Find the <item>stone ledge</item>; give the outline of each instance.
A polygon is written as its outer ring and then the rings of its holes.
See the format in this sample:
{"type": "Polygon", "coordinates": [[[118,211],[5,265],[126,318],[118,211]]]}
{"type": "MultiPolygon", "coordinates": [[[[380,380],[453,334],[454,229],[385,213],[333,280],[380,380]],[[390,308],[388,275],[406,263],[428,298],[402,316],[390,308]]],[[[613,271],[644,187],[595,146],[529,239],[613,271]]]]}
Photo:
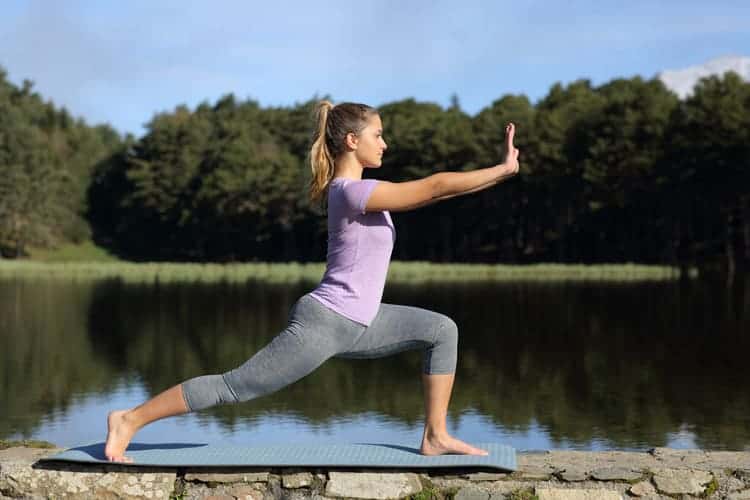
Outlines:
{"type": "Polygon", "coordinates": [[[750,453],[656,448],[647,452],[601,451],[552,451],[517,454],[519,470],[512,473],[483,470],[434,469],[404,470],[400,469],[294,468],[233,468],[226,470],[199,468],[136,468],[115,464],[89,465],[61,462],[36,462],[39,458],[57,453],[62,450],[17,447],[0,450],[0,498],[80,498],[175,499],[186,500],[212,498],[261,500],[282,499],[366,498],[459,499],[466,500],[539,499],[585,500],[589,498],[637,498],[662,499],[681,498],[750,499],[750,453]]]}

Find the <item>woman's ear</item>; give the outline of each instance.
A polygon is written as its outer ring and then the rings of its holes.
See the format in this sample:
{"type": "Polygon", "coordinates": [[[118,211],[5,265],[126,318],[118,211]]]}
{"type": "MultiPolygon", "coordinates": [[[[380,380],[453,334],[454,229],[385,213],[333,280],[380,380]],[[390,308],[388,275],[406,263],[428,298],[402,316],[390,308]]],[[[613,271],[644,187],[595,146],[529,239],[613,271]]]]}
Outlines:
{"type": "Polygon", "coordinates": [[[357,150],[358,138],[356,134],[352,132],[350,132],[346,134],[345,141],[347,148],[351,150],[357,150]]]}

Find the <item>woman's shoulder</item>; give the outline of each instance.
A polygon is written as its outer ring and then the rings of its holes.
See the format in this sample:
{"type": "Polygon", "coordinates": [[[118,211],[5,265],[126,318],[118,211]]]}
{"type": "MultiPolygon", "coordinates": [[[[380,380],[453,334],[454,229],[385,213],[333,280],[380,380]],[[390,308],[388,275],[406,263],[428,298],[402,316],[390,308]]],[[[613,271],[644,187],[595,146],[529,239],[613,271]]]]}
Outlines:
{"type": "Polygon", "coordinates": [[[379,182],[381,182],[376,179],[357,179],[345,177],[333,177],[330,182],[330,186],[345,187],[355,186],[365,184],[373,184],[379,182]]]}
{"type": "Polygon", "coordinates": [[[329,190],[329,206],[331,203],[331,197],[340,198],[342,204],[347,210],[365,214],[365,209],[367,201],[372,191],[379,181],[372,179],[333,178],[329,190]]]}

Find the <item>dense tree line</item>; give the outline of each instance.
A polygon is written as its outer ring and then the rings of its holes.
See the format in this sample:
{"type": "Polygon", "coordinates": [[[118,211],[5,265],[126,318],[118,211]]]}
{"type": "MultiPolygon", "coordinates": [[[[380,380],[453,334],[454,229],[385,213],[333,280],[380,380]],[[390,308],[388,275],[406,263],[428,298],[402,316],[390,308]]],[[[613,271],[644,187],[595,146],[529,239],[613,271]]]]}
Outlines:
{"type": "Polygon", "coordinates": [[[74,119],[67,110],[56,108],[33,91],[31,82],[25,80],[20,88],[7,81],[5,72],[0,67],[0,256],[22,256],[28,246],[54,246],[62,242],[80,242],[91,238],[90,224],[87,219],[87,195],[91,174],[97,163],[109,159],[122,140],[110,126],[89,127],[80,119],[74,119]]]}
{"type": "MultiPolygon", "coordinates": [[[[637,262],[719,266],[731,272],[748,269],[750,249],[750,85],[733,73],[701,79],[692,96],[682,101],[658,80],[619,79],[594,87],[588,79],[555,86],[535,105],[522,95],[505,95],[472,117],[461,110],[456,97],[447,109],[411,98],[379,107],[389,145],[381,170],[366,169],[364,176],[394,181],[412,179],[445,170],[467,170],[499,163],[505,122],[516,122],[522,173],[505,185],[410,212],[393,214],[398,234],[394,258],[405,260],[526,263],[544,261],[569,262],[637,262]]],[[[91,226],[94,240],[126,258],[138,260],[289,261],[325,260],[325,210],[308,204],[306,189],[309,172],[306,159],[312,133],[312,110],[317,98],[289,107],[262,107],[253,100],[239,101],[231,93],[215,102],[154,115],[143,138],[119,138],[108,126],[92,128],[45,103],[26,84],[19,89],[2,78],[0,90],[0,232],[0,247],[5,255],[23,255],[25,245],[85,239],[91,226]]]]}

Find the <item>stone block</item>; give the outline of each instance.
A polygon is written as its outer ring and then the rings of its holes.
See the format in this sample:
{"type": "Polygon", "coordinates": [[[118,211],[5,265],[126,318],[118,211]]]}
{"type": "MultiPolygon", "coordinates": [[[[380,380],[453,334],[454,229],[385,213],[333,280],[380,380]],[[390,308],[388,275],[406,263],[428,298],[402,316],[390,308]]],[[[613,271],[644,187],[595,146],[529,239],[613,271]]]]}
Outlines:
{"type": "Polygon", "coordinates": [[[475,473],[464,474],[462,477],[469,480],[478,482],[481,481],[492,481],[503,480],[509,477],[511,475],[508,473],[496,473],[479,472],[475,473]]]}
{"type": "Polygon", "coordinates": [[[463,487],[458,491],[454,497],[454,500],[489,500],[490,495],[489,492],[481,490],[476,488],[468,487],[463,487]]]}
{"type": "Polygon", "coordinates": [[[726,485],[726,491],[731,492],[744,490],[743,489],[748,488],[743,481],[733,476],[729,476],[725,481],[726,485]]]}
{"type": "Polygon", "coordinates": [[[263,492],[259,491],[253,487],[248,485],[236,485],[229,489],[228,493],[238,500],[263,500],[263,492]]]}
{"type": "Polygon", "coordinates": [[[647,496],[653,496],[657,493],[655,488],[650,481],[642,481],[637,483],[630,487],[628,491],[633,495],[638,497],[647,496]]]}
{"type": "Polygon", "coordinates": [[[632,471],[631,469],[622,467],[608,467],[592,470],[591,475],[594,479],[602,481],[632,481],[640,479],[643,477],[643,473],[632,471]]]}
{"type": "Polygon", "coordinates": [[[325,490],[325,496],[370,499],[383,499],[400,498],[421,492],[422,486],[416,474],[412,473],[361,473],[335,472],[331,471],[325,490]]]}
{"type": "Polygon", "coordinates": [[[290,489],[306,487],[311,485],[313,480],[312,474],[310,473],[302,472],[304,473],[286,474],[282,476],[282,483],[284,488],[290,488],[290,489]]]}
{"type": "Polygon", "coordinates": [[[558,473],[559,478],[564,481],[569,482],[576,482],[585,481],[588,477],[588,473],[583,469],[566,469],[558,473]]]}
{"type": "Polygon", "coordinates": [[[513,473],[515,477],[520,478],[526,480],[548,480],[552,475],[555,471],[554,469],[549,467],[543,466],[536,466],[530,465],[524,467],[517,471],[513,473]]]}
{"type": "Polygon", "coordinates": [[[0,488],[6,495],[14,497],[33,497],[56,498],[62,497],[85,498],[111,498],[167,500],[173,490],[177,473],[121,472],[106,472],[99,468],[73,467],[68,470],[57,470],[49,468],[33,468],[27,463],[3,462],[0,471],[0,488]]]}
{"type": "Polygon", "coordinates": [[[658,491],[668,495],[680,495],[684,494],[695,495],[701,495],[706,489],[706,485],[711,482],[713,477],[709,472],[684,469],[670,469],[661,468],[652,470],[654,471],[653,481],[658,491]]]}
{"type": "Polygon", "coordinates": [[[599,489],[571,489],[549,488],[536,488],[536,494],[539,500],[623,500],[622,495],[616,491],[599,489]]]}
{"type": "Polygon", "coordinates": [[[264,482],[268,482],[269,472],[249,473],[195,473],[187,472],[184,477],[185,481],[211,483],[241,483],[264,482]]]}

